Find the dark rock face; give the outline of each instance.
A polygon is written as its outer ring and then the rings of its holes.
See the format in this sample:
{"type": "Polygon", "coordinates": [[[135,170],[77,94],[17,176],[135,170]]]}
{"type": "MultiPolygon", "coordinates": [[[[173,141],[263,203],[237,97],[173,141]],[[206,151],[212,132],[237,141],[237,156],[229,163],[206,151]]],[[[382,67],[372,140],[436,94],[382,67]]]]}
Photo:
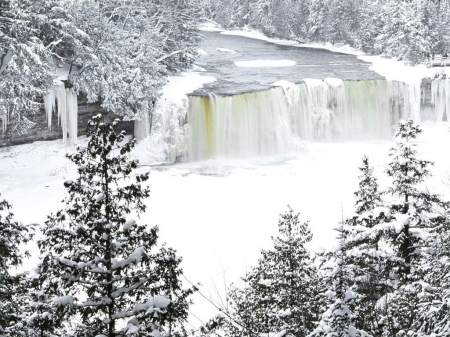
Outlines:
{"type": "MultiPolygon", "coordinates": [[[[58,124],[58,119],[57,112],[53,112],[51,129],[48,128],[47,117],[43,107],[42,107],[37,115],[29,116],[30,120],[36,124],[24,134],[20,134],[15,130],[11,122],[6,130],[3,134],[0,130],[0,147],[2,147],[30,143],[36,141],[62,139],[63,135],[62,129],[58,124]]],[[[107,111],[101,107],[99,103],[90,104],[84,96],[78,96],[78,136],[84,135],[86,132],[87,121],[93,116],[99,114],[104,115],[105,122],[109,122],[117,118],[121,118],[116,115],[107,111]]],[[[133,135],[134,122],[130,121],[122,122],[119,126],[121,130],[125,130],[129,134],[133,135]]]]}

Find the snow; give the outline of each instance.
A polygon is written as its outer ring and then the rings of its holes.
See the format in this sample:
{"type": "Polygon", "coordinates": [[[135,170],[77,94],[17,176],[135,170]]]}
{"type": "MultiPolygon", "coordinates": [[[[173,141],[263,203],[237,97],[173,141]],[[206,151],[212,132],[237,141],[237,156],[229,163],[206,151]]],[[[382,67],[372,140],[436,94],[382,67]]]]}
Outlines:
{"type": "Polygon", "coordinates": [[[221,47],[217,48],[217,51],[222,52],[235,54],[236,52],[236,51],[226,48],[219,48],[221,47]]]}
{"type": "Polygon", "coordinates": [[[295,66],[296,62],[289,60],[266,60],[256,59],[258,60],[242,61],[238,61],[234,62],[237,67],[286,67],[290,67],[295,66]]]}
{"type": "Polygon", "coordinates": [[[123,231],[125,232],[129,230],[134,226],[135,222],[135,220],[131,219],[129,220],[127,220],[123,226],[123,231]]]}
{"type": "Polygon", "coordinates": [[[153,299],[153,305],[157,308],[165,308],[169,305],[171,301],[167,298],[163,296],[158,296],[153,299]]]}
{"type": "Polygon", "coordinates": [[[180,75],[171,77],[168,80],[167,84],[163,87],[161,96],[162,100],[167,101],[169,100],[175,103],[181,103],[182,100],[186,98],[186,95],[200,88],[205,84],[214,82],[216,79],[211,76],[205,76],[195,72],[191,71],[184,71],[180,75]]]}
{"type": "Polygon", "coordinates": [[[129,257],[123,260],[119,261],[117,261],[113,264],[112,264],[111,268],[114,269],[122,268],[132,263],[138,263],[142,261],[142,256],[145,252],[145,248],[143,247],[137,247],[133,253],[131,253],[129,257]]]}
{"type": "Polygon", "coordinates": [[[62,306],[66,305],[73,304],[74,300],[74,297],[72,296],[62,296],[64,297],[53,298],[52,301],[54,303],[57,305],[62,305],[62,306]]]}
{"type": "MultiPolygon", "coordinates": [[[[314,237],[309,247],[315,250],[332,246],[335,242],[336,232],[332,230],[344,216],[353,215],[354,193],[358,186],[359,168],[363,155],[367,155],[374,166],[374,175],[379,178],[380,188],[387,186],[391,180],[383,173],[389,160],[389,150],[394,144],[394,140],[382,142],[305,143],[303,149],[287,155],[243,160],[216,160],[156,167],[150,167],[151,159],[142,160],[140,171],[150,171],[150,180],[145,184],[151,188],[151,197],[146,201],[147,212],[141,216],[140,223],[150,226],[159,225],[160,243],[167,242],[183,259],[182,267],[185,275],[191,282],[205,284],[200,288],[205,295],[215,294],[215,288],[223,289],[223,280],[239,284],[239,280],[258,259],[261,249],[271,248],[271,236],[277,236],[278,214],[284,212],[288,203],[301,214],[301,220],[309,220],[314,237]]],[[[61,201],[67,194],[63,182],[77,177],[76,169],[65,157],[65,153],[74,151],[58,140],[35,143],[0,149],[0,176],[2,197],[12,203],[15,218],[26,224],[38,223],[43,224],[50,213],[54,213],[63,207],[61,201]]],[[[430,169],[434,176],[427,183],[429,190],[448,197],[450,193],[449,175],[450,171],[450,135],[448,123],[423,124],[424,131],[418,140],[418,151],[437,164],[430,169]]],[[[206,320],[210,318],[213,310],[203,298],[196,297],[192,312],[206,320]]],[[[37,264],[38,248],[30,246],[32,257],[25,266],[29,270],[37,264]]],[[[77,140],[82,147],[87,141],[84,136],[77,140]]]]}

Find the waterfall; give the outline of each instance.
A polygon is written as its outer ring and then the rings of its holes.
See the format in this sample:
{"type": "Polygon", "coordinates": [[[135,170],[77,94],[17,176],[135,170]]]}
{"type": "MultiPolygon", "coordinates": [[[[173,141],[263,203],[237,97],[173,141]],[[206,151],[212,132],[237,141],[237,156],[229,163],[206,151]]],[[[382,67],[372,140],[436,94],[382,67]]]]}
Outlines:
{"type": "Polygon", "coordinates": [[[434,114],[433,119],[438,122],[445,121],[449,121],[450,105],[450,79],[436,79],[431,82],[431,103],[434,108],[435,113],[434,114]]]}
{"type": "Polygon", "coordinates": [[[294,149],[294,144],[291,129],[291,114],[296,105],[290,105],[281,88],[230,96],[216,96],[211,94],[206,97],[191,97],[188,112],[188,158],[193,161],[211,158],[244,158],[258,156],[264,156],[288,152],[294,149]]]}
{"type": "Polygon", "coordinates": [[[51,90],[44,98],[44,106],[47,117],[48,126],[50,130],[52,126],[52,115],[57,106],[58,120],[58,125],[61,126],[63,134],[63,142],[67,142],[67,138],[72,146],[76,143],[77,135],[77,123],[78,115],[77,96],[75,92],[72,88],[65,88],[65,84],[61,81],[57,81],[51,90]]]}
{"type": "Polygon", "coordinates": [[[333,78],[328,78],[323,81],[314,79],[307,79],[298,84],[275,83],[276,87],[263,91],[226,96],[218,96],[211,94],[204,97],[190,96],[188,115],[188,159],[192,161],[214,158],[244,158],[285,153],[295,149],[296,139],[311,141],[349,141],[389,139],[392,135],[394,125],[399,119],[417,115],[417,105],[420,100],[420,90],[405,83],[381,80],[345,81],[333,78]]]}

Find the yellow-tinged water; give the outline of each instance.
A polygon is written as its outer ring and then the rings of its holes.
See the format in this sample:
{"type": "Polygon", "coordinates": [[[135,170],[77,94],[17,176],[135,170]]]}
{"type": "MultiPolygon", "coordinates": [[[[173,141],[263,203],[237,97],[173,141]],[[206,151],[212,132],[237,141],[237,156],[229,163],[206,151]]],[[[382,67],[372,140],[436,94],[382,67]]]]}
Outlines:
{"type": "Polygon", "coordinates": [[[392,135],[393,125],[400,119],[415,114],[414,109],[417,98],[414,94],[415,90],[404,83],[381,80],[355,81],[343,81],[335,79],[317,80],[308,80],[288,88],[275,87],[267,90],[230,96],[209,95],[204,97],[191,97],[189,107],[188,158],[195,161],[216,158],[245,158],[286,153],[295,149],[304,141],[349,141],[389,139],[392,135]]]}

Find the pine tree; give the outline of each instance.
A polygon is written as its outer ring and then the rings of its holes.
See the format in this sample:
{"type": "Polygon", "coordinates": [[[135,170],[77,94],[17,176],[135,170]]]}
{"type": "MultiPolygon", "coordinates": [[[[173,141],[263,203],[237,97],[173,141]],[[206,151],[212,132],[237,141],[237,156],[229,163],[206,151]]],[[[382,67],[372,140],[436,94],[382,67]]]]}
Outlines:
{"type": "Polygon", "coordinates": [[[239,326],[232,329],[230,335],[237,335],[242,334],[256,335],[268,333],[285,333],[296,336],[306,336],[314,326],[314,322],[318,319],[318,314],[321,301],[319,296],[320,286],[317,270],[309,253],[304,246],[311,241],[312,235],[308,227],[308,223],[300,223],[299,214],[294,214],[290,207],[287,212],[281,215],[278,225],[280,236],[273,238],[273,250],[263,250],[257,264],[245,277],[246,287],[242,289],[234,288],[230,294],[233,310],[233,321],[238,322],[239,326]]]}
{"type": "Polygon", "coordinates": [[[13,214],[10,212],[11,206],[6,200],[0,201],[0,334],[6,334],[5,329],[7,329],[17,321],[17,315],[22,311],[16,300],[24,290],[22,284],[25,278],[25,274],[15,274],[11,273],[11,269],[22,265],[24,258],[29,256],[28,252],[22,253],[19,246],[26,243],[32,239],[33,235],[32,229],[20,223],[13,220],[13,214]]]}
{"type": "Polygon", "coordinates": [[[395,147],[391,149],[391,161],[386,173],[393,178],[393,182],[387,191],[391,196],[389,203],[391,218],[386,224],[386,228],[391,227],[384,234],[383,240],[393,253],[391,259],[393,267],[391,270],[397,281],[394,285],[394,292],[390,297],[386,295],[387,309],[386,316],[383,320],[383,336],[392,336],[398,333],[416,333],[418,328],[416,322],[429,300],[435,296],[433,288],[427,285],[426,280],[429,273],[428,259],[430,251],[429,247],[433,240],[433,232],[443,226],[447,220],[445,215],[447,206],[438,195],[431,194],[423,185],[425,178],[430,175],[428,168],[432,163],[428,161],[418,159],[416,146],[413,142],[421,132],[421,128],[411,120],[399,122],[396,136],[399,140],[395,147]]]}
{"type": "Polygon", "coordinates": [[[356,214],[361,215],[366,212],[373,211],[377,207],[382,205],[381,198],[381,194],[378,190],[378,186],[377,179],[373,175],[373,168],[370,167],[368,157],[364,155],[362,165],[359,169],[362,175],[360,176],[359,189],[354,194],[357,199],[355,209],[356,214]]]}
{"type": "Polygon", "coordinates": [[[395,230],[387,240],[391,244],[399,259],[398,271],[400,278],[406,282],[414,277],[411,273],[414,262],[420,259],[420,251],[418,247],[422,246],[428,237],[430,229],[437,226],[446,220],[439,212],[445,206],[439,196],[431,194],[422,184],[429,175],[428,167],[434,164],[417,158],[416,144],[412,142],[422,132],[420,126],[415,124],[411,118],[407,121],[399,121],[396,136],[399,140],[395,148],[391,148],[390,157],[392,158],[386,173],[394,179],[387,192],[394,197],[389,206],[395,220],[395,230]]]}
{"type": "Polygon", "coordinates": [[[369,166],[369,160],[365,155],[362,165],[359,169],[361,173],[358,191],[354,193],[357,199],[355,206],[355,216],[347,220],[343,228],[347,241],[347,262],[355,266],[354,279],[357,292],[365,299],[361,302],[359,315],[355,321],[356,327],[377,336],[380,311],[377,307],[378,300],[391,289],[389,277],[389,260],[385,258],[388,254],[380,243],[382,232],[374,231],[375,226],[388,220],[389,211],[384,205],[378,187],[377,179],[372,174],[374,169],[369,166]]]}
{"type": "MultiPolygon", "coordinates": [[[[64,182],[69,194],[65,201],[66,208],[49,217],[43,232],[44,236],[38,243],[42,256],[40,275],[43,291],[60,289],[61,294],[50,299],[53,304],[66,309],[68,315],[75,314],[80,323],[64,327],[79,336],[92,336],[101,335],[109,337],[126,334],[136,336],[180,336],[185,334],[182,322],[187,318],[188,304],[187,297],[193,292],[192,288],[182,289],[180,264],[181,259],[173,249],[163,246],[157,249],[158,227],[149,229],[130,218],[131,213],[137,216],[146,210],[143,199],[149,196],[149,190],[141,185],[148,179],[148,174],[132,174],[138,163],[126,157],[135,144],[135,139],[124,143],[125,133],[117,134],[114,130],[119,120],[109,124],[103,123],[99,114],[89,122],[88,133],[90,137],[88,145],[67,157],[77,165],[79,175],[76,180],[64,182]]],[[[70,315],[65,319],[70,323],[70,315]]]]}
{"type": "Polygon", "coordinates": [[[357,288],[354,283],[355,271],[355,266],[348,261],[346,235],[343,224],[342,223],[340,228],[336,229],[339,233],[339,243],[336,249],[326,253],[324,256],[326,260],[323,268],[326,273],[325,279],[329,288],[324,294],[327,298],[327,306],[318,327],[308,336],[323,337],[345,337],[370,336],[367,332],[356,327],[355,322],[359,315],[360,305],[362,297],[357,291],[357,288]]]}

